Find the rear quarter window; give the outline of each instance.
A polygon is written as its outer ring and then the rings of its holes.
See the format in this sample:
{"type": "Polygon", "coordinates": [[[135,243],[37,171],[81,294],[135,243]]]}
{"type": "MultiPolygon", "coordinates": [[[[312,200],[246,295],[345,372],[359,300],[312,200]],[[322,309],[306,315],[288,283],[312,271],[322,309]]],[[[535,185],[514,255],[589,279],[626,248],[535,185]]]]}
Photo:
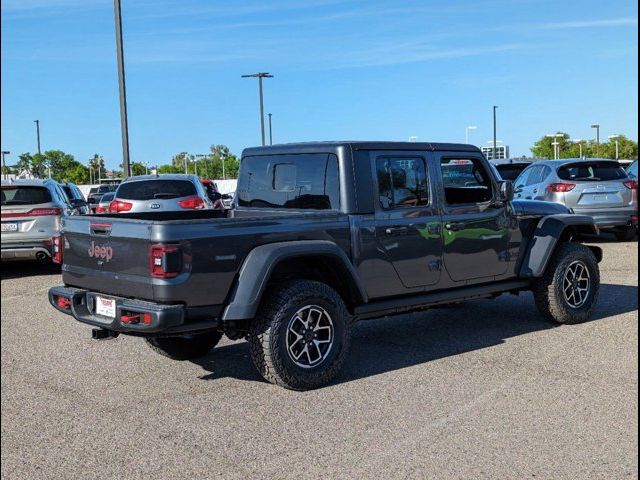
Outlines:
{"type": "Polygon", "coordinates": [[[240,207],[263,208],[306,209],[326,210],[339,208],[339,187],[338,158],[332,154],[313,153],[315,154],[293,154],[244,157],[242,161],[237,192],[237,202],[240,207]]]}
{"type": "Polygon", "coordinates": [[[618,163],[612,162],[581,162],[579,163],[569,164],[561,166],[558,170],[558,177],[563,180],[580,181],[598,181],[619,180],[627,178],[626,172],[618,163]]]}
{"type": "Polygon", "coordinates": [[[1,204],[4,206],[17,205],[32,205],[52,202],[52,196],[48,189],[44,187],[32,186],[16,186],[14,187],[4,187],[1,189],[2,195],[1,194],[2,199],[1,204]]]}
{"type": "Polygon", "coordinates": [[[135,200],[169,199],[196,195],[197,192],[194,184],[187,180],[164,180],[161,179],[157,180],[137,181],[124,183],[120,185],[116,193],[116,198],[120,199],[135,200]]]}

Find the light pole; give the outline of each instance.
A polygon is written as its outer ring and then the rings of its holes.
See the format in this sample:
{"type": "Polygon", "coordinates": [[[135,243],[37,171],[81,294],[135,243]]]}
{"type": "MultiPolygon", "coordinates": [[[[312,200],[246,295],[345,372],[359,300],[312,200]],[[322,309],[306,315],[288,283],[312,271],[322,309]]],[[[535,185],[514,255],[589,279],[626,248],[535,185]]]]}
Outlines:
{"type": "Polygon", "coordinates": [[[5,179],[9,178],[6,170],[6,163],[5,156],[10,154],[10,151],[3,151],[1,152],[2,158],[2,172],[5,179]]]}
{"type": "Polygon", "coordinates": [[[496,113],[498,106],[493,105],[493,158],[496,159],[497,157],[497,122],[496,113]]]}
{"type": "Polygon", "coordinates": [[[35,125],[36,123],[36,128],[37,146],[38,154],[41,154],[41,148],[40,135],[39,120],[34,120],[35,125]]]}
{"type": "Polygon", "coordinates": [[[115,31],[117,55],[117,62],[119,89],[120,115],[121,117],[121,129],[123,156],[123,164],[124,176],[127,177],[131,175],[129,152],[128,123],[127,114],[125,70],[123,51],[123,45],[122,24],[120,0],[114,0],[115,31]]]}
{"type": "Polygon", "coordinates": [[[582,142],[585,140],[581,139],[574,139],[574,143],[578,143],[579,147],[579,158],[582,159],[583,157],[583,149],[582,142]]]}
{"type": "Polygon", "coordinates": [[[564,133],[556,132],[558,133],[546,135],[547,138],[553,138],[553,140],[552,144],[554,148],[554,158],[555,160],[559,159],[560,155],[560,144],[557,139],[557,138],[562,137],[564,137],[564,133]]]}
{"type": "Polygon", "coordinates": [[[473,126],[467,126],[465,130],[465,143],[468,144],[469,144],[469,134],[470,130],[476,130],[477,128],[477,126],[473,126]]]}
{"type": "Polygon", "coordinates": [[[600,136],[600,124],[592,124],[591,127],[592,128],[596,129],[596,154],[597,158],[599,156],[600,136]]]}
{"type": "Polygon", "coordinates": [[[240,77],[245,78],[258,78],[259,92],[260,117],[261,131],[261,137],[262,145],[265,146],[265,134],[264,115],[263,92],[263,78],[273,78],[273,76],[267,72],[259,72],[259,73],[243,75],[240,77]]]}
{"type": "Polygon", "coordinates": [[[269,122],[268,120],[269,128],[269,144],[272,145],[273,145],[272,132],[272,113],[268,113],[269,122]]]}
{"type": "Polygon", "coordinates": [[[610,135],[608,138],[615,141],[615,159],[618,160],[619,160],[619,141],[618,139],[622,136],[618,134],[614,135],[610,135]]]}

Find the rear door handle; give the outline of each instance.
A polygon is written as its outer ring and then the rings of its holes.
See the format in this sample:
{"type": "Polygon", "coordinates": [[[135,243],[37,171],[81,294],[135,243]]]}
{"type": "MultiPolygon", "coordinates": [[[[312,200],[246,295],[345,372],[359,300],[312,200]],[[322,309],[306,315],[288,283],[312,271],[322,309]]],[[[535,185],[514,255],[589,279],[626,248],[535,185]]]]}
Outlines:
{"type": "Polygon", "coordinates": [[[445,224],[445,228],[450,231],[459,231],[463,229],[464,229],[464,223],[458,222],[449,222],[445,224]]]}
{"type": "Polygon", "coordinates": [[[390,227],[385,230],[386,235],[402,235],[407,234],[409,229],[406,227],[390,227]]]}

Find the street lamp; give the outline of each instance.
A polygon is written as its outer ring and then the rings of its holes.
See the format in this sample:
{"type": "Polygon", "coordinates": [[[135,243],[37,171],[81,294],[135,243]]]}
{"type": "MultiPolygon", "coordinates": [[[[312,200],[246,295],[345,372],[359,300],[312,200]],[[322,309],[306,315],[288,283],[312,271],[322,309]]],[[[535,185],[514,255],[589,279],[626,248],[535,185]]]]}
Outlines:
{"type": "Polygon", "coordinates": [[[36,128],[37,146],[38,154],[41,154],[40,132],[39,125],[39,120],[34,120],[35,125],[36,123],[36,128]]]}
{"type": "Polygon", "coordinates": [[[273,145],[272,131],[272,113],[268,113],[269,122],[268,120],[269,126],[269,144],[272,145],[273,145]]]}
{"type": "Polygon", "coordinates": [[[564,138],[564,133],[557,132],[556,134],[550,134],[545,136],[548,138],[553,138],[553,140],[552,144],[554,147],[554,158],[555,160],[559,159],[560,155],[560,144],[557,140],[557,138],[562,137],[564,138]]]}
{"type": "Polygon", "coordinates": [[[600,124],[593,124],[589,127],[596,129],[596,156],[599,156],[600,136],[600,124]]]}
{"type": "Polygon", "coordinates": [[[610,135],[608,138],[615,141],[615,156],[616,160],[619,160],[619,140],[617,139],[621,138],[621,135],[617,134],[615,135],[610,135]]]}
{"type": "Polygon", "coordinates": [[[264,115],[263,92],[263,78],[273,78],[273,76],[267,72],[257,72],[259,73],[242,75],[241,78],[258,78],[259,92],[260,115],[261,133],[261,137],[262,145],[265,146],[265,134],[264,115]]]}
{"type": "Polygon", "coordinates": [[[468,144],[469,144],[469,134],[470,130],[476,130],[477,128],[477,126],[473,126],[467,126],[465,130],[465,143],[468,144]]]}
{"type": "Polygon", "coordinates": [[[2,171],[5,179],[9,178],[6,170],[6,166],[5,155],[9,155],[10,153],[10,151],[3,151],[1,152],[2,158],[2,171]]]}
{"type": "Polygon", "coordinates": [[[582,159],[583,157],[583,148],[582,144],[584,140],[582,139],[574,139],[573,141],[574,143],[578,143],[579,147],[579,158],[582,159]]]}
{"type": "Polygon", "coordinates": [[[121,131],[123,155],[123,164],[124,176],[127,177],[131,175],[129,152],[128,123],[127,112],[125,74],[125,69],[123,51],[122,21],[120,0],[114,0],[115,31],[117,55],[117,64],[119,88],[119,96],[121,123],[121,131]]]}

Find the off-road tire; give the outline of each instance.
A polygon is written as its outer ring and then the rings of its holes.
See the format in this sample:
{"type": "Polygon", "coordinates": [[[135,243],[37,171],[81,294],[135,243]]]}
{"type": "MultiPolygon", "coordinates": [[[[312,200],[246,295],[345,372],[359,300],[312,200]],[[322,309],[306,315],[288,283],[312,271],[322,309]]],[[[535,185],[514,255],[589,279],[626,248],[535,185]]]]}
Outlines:
{"type": "Polygon", "coordinates": [[[202,357],[208,353],[217,345],[223,334],[214,330],[203,333],[171,337],[147,337],[145,339],[150,348],[161,355],[176,360],[188,360],[202,357]]]}
{"type": "Polygon", "coordinates": [[[288,389],[301,391],[313,389],[326,385],[335,378],[345,361],[350,345],[351,338],[352,318],[339,294],[324,283],[307,280],[295,280],[280,284],[266,291],[248,336],[252,361],[259,372],[267,381],[288,389]],[[299,310],[310,305],[319,306],[327,312],[333,323],[333,343],[324,360],[316,366],[304,368],[297,365],[288,352],[286,341],[289,323],[299,310]]]}
{"type": "Polygon", "coordinates": [[[554,253],[542,277],[534,280],[533,285],[533,292],[536,306],[546,319],[559,324],[574,324],[583,322],[589,319],[596,305],[600,287],[600,277],[598,264],[595,256],[589,248],[581,244],[575,243],[565,243],[560,245],[554,253]],[[578,308],[572,308],[566,300],[562,290],[565,273],[571,264],[577,261],[582,262],[588,269],[590,277],[590,287],[585,303],[578,308]]]}
{"type": "Polygon", "coordinates": [[[635,227],[625,227],[627,228],[616,230],[615,229],[614,234],[618,242],[630,242],[634,240],[637,234],[637,231],[635,227]]]}

